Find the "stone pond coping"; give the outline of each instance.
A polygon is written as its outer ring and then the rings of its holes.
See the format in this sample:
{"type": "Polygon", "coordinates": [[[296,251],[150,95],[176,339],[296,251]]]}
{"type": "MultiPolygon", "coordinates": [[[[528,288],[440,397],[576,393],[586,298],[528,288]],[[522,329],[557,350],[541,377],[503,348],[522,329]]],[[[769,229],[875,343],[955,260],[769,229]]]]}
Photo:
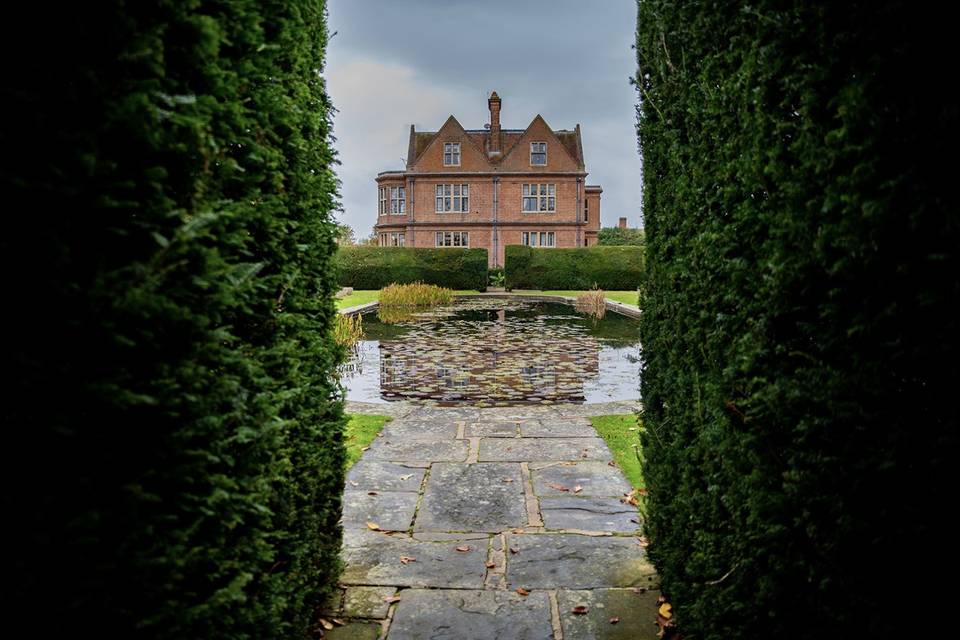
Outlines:
{"type": "MultiPolygon", "coordinates": [[[[484,298],[519,299],[535,301],[558,302],[572,306],[576,301],[575,297],[530,293],[520,291],[508,293],[490,293],[456,294],[455,299],[484,298]]],[[[636,319],[641,318],[641,312],[638,307],[606,299],[606,310],[636,319]]],[[[347,316],[352,316],[376,309],[379,305],[378,300],[368,303],[342,309],[338,313],[347,316]]]]}
{"type": "MultiPolygon", "coordinates": [[[[544,418],[588,417],[593,416],[627,414],[640,411],[642,407],[640,401],[625,400],[595,403],[536,405],[519,405],[482,408],[484,414],[491,417],[495,416],[504,420],[512,420],[518,415],[533,415],[544,418]]],[[[394,401],[387,403],[373,403],[348,400],[345,404],[345,412],[355,414],[384,415],[396,418],[415,417],[416,412],[421,409],[429,410],[434,409],[459,411],[463,413],[462,418],[467,420],[476,419],[482,409],[468,405],[457,405],[448,408],[418,401],[394,401]]]]}

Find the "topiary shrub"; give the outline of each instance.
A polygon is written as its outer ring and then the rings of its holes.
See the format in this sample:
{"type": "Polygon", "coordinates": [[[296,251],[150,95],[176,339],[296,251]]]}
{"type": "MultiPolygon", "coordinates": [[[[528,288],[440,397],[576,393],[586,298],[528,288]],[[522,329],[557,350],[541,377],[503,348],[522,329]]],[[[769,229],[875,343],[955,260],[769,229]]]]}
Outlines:
{"type": "MultiPolygon", "coordinates": [[[[2,248],[9,293],[19,310],[9,316],[3,358],[8,387],[3,409],[7,435],[7,513],[13,517],[9,608],[17,621],[51,635],[140,638],[293,638],[305,636],[338,574],[340,496],[344,461],[341,402],[332,374],[342,352],[331,341],[335,196],[329,103],[320,74],[327,37],[323,1],[225,2],[189,1],[20,7],[7,25],[44,25],[44,39],[58,46],[30,46],[30,64],[13,65],[2,89],[6,112],[0,173],[8,216],[2,248]]],[[[23,42],[5,37],[4,46],[23,42]]]]}
{"type": "Polygon", "coordinates": [[[945,83],[952,57],[947,10],[902,2],[844,3],[803,1],[740,3],[646,0],[638,4],[639,135],[644,161],[646,260],[641,322],[644,474],[647,484],[649,550],[686,636],[700,638],[945,637],[952,595],[934,576],[954,576],[957,564],[943,491],[953,484],[957,437],[958,321],[952,307],[960,291],[960,227],[953,175],[958,108],[945,83]]]}
{"type": "Polygon", "coordinates": [[[392,283],[403,284],[422,283],[463,290],[483,290],[487,283],[487,249],[353,246],[341,246],[336,255],[336,263],[340,284],[359,290],[380,289],[392,283]]]}
{"type": "Polygon", "coordinates": [[[521,289],[562,290],[584,290],[596,287],[611,291],[635,289],[642,273],[643,251],[641,247],[632,246],[569,248],[535,248],[519,245],[507,245],[505,249],[505,268],[507,287],[521,289]]]}

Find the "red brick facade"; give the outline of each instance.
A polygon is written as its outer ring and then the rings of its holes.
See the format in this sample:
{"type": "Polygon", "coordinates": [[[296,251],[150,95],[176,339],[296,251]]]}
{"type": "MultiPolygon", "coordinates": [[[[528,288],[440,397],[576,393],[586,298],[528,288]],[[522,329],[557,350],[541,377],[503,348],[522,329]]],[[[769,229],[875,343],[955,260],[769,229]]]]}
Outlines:
{"type": "Polygon", "coordinates": [[[465,130],[452,115],[437,132],[418,132],[411,126],[406,170],[381,172],[376,179],[378,190],[378,221],[375,228],[380,244],[420,247],[463,246],[487,248],[490,267],[503,265],[504,247],[509,244],[564,247],[594,246],[600,226],[601,187],[587,184],[579,125],[573,130],[552,130],[538,114],[524,131],[500,128],[500,100],[495,91],[488,101],[492,121],[482,130],[465,130]]]}

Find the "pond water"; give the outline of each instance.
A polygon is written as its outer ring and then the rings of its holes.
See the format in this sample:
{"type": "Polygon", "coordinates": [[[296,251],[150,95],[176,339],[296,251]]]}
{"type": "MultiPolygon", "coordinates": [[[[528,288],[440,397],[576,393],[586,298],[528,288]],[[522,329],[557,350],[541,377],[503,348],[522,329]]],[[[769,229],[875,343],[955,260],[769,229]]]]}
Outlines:
{"type": "Polygon", "coordinates": [[[639,383],[639,355],[638,322],[610,311],[600,320],[579,313],[570,305],[520,300],[485,298],[467,299],[402,318],[379,318],[376,312],[363,315],[364,339],[341,370],[341,379],[348,400],[371,402],[411,400],[440,405],[470,403],[479,406],[505,406],[523,404],[588,403],[637,399],[639,383]]]}

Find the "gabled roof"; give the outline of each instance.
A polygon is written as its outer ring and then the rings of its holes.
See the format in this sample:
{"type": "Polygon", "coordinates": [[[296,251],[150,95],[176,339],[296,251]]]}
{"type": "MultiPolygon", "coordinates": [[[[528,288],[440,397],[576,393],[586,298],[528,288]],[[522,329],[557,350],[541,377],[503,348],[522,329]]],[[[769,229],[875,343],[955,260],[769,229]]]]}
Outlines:
{"type": "MultiPolygon", "coordinates": [[[[492,165],[499,165],[509,154],[527,131],[538,119],[543,120],[541,116],[537,115],[526,129],[501,129],[501,154],[489,155],[486,151],[489,147],[490,129],[462,129],[466,137],[479,149],[492,165]]],[[[582,170],[584,164],[580,128],[579,123],[574,130],[550,130],[562,147],[582,170]]],[[[417,131],[411,124],[407,161],[407,167],[413,166],[420,158],[436,137],[439,131],[417,131]]],[[[444,128],[452,120],[459,127],[459,122],[451,115],[445,123],[444,128]]]]}

